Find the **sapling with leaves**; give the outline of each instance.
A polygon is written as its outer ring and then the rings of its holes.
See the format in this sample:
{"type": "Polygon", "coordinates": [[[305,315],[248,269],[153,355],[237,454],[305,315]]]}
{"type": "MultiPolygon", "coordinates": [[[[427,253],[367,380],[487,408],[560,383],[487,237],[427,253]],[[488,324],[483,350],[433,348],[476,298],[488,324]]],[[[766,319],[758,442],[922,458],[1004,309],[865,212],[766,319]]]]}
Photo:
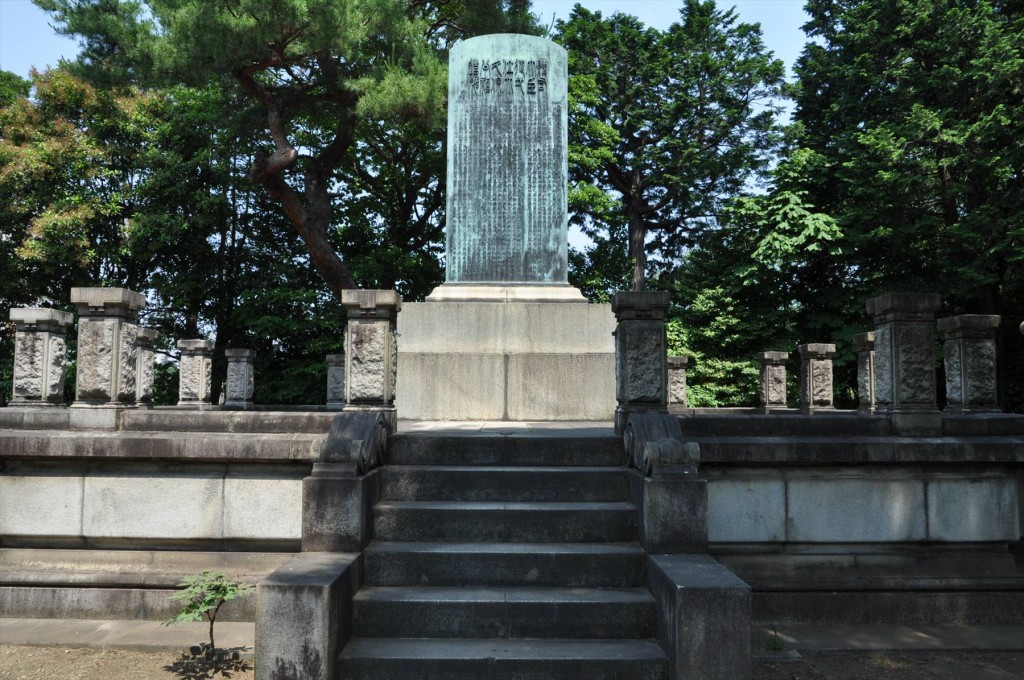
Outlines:
{"type": "Polygon", "coordinates": [[[237,579],[228,579],[223,572],[204,571],[200,576],[185,577],[179,585],[182,590],[171,596],[171,600],[185,603],[180,612],[174,617],[166,621],[165,625],[185,622],[200,621],[205,617],[209,622],[209,633],[210,649],[215,650],[214,627],[215,620],[222,605],[229,601],[245,595],[252,591],[252,587],[242,583],[237,579]]]}

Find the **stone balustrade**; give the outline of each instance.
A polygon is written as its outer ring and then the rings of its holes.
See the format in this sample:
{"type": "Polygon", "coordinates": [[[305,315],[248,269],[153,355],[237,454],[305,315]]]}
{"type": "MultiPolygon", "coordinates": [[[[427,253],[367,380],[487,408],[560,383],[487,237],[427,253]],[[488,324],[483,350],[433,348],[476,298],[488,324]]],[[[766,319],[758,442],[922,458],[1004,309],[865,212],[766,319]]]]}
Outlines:
{"type": "Polygon", "coordinates": [[[874,344],[875,335],[872,331],[854,335],[853,340],[858,352],[857,365],[857,386],[859,403],[858,412],[863,415],[872,415],[875,410],[875,399],[874,364],[875,357],[874,344]]]}
{"type": "Polygon", "coordinates": [[[941,296],[932,294],[889,294],[870,299],[865,307],[875,320],[875,385],[877,410],[884,413],[937,413],[935,368],[934,364],[935,314],[941,306],[941,296]]]}
{"type": "Polygon", "coordinates": [[[66,358],[66,334],[73,321],[73,315],[59,310],[40,308],[11,308],[10,319],[15,325],[15,353],[12,380],[13,385],[11,406],[63,406],[66,358]]]}
{"type": "Polygon", "coordinates": [[[617,434],[622,434],[629,413],[652,411],[667,413],[668,397],[667,374],[667,341],[665,320],[670,300],[669,292],[621,292],[612,298],[612,309],[617,321],[615,333],[616,398],[618,403],[615,413],[615,426],[617,434]]]}
{"type": "Polygon", "coordinates": [[[247,349],[232,348],[225,350],[225,356],[228,360],[224,407],[228,409],[241,410],[251,409],[254,404],[254,360],[257,352],[247,349]]]}
{"type": "Polygon", "coordinates": [[[213,342],[202,339],[186,339],[177,341],[176,346],[181,351],[179,373],[179,407],[202,408],[211,404],[212,386],[212,360],[213,342]]]}
{"type": "Polygon", "coordinates": [[[996,335],[1002,318],[997,315],[959,315],[938,320],[937,325],[944,341],[944,361],[946,380],[946,412],[956,413],[989,412],[999,411],[997,383],[997,364],[996,335]]]}
{"type": "Polygon", "coordinates": [[[833,395],[833,358],[837,347],[833,344],[811,343],[799,345],[798,350],[801,360],[800,379],[801,401],[801,411],[807,414],[822,410],[834,410],[833,395]]]}
{"type": "Polygon", "coordinates": [[[385,413],[393,432],[397,426],[397,414],[394,405],[397,370],[397,342],[396,323],[402,300],[395,290],[344,290],[342,294],[342,304],[348,313],[345,354],[345,384],[346,400],[345,411],[372,411],[385,413]]]}
{"type": "Polygon", "coordinates": [[[78,330],[76,397],[72,407],[117,407],[134,406],[137,398],[138,338],[139,328],[136,322],[138,314],[146,305],[145,297],[140,293],[121,288],[84,287],[71,289],[71,302],[76,305],[79,317],[78,330]]]}
{"type": "Polygon", "coordinates": [[[687,407],[687,371],[689,358],[685,356],[671,356],[667,357],[669,406],[684,409],[687,407]]]}
{"type": "Polygon", "coordinates": [[[760,408],[762,412],[767,413],[773,409],[787,408],[786,378],[787,380],[786,363],[789,359],[789,352],[769,351],[758,354],[757,358],[760,364],[760,408]]]}

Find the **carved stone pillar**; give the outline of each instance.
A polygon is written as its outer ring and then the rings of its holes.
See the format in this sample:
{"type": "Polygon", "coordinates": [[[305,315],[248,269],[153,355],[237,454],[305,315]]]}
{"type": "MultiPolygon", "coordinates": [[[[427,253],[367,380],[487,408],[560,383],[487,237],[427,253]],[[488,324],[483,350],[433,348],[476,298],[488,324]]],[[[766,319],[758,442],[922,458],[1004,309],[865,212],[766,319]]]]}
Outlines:
{"type": "Polygon", "coordinates": [[[833,359],[836,349],[835,344],[811,343],[797,346],[801,361],[800,383],[801,393],[801,410],[805,413],[812,413],[816,411],[834,409],[833,394],[833,359]]]}
{"type": "Polygon", "coordinates": [[[122,407],[135,405],[137,396],[137,341],[139,328],[136,323],[138,312],[146,306],[145,297],[140,293],[121,288],[88,287],[71,289],[71,302],[76,305],[79,317],[76,383],[76,399],[71,407],[122,407]]]}
{"type": "Polygon", "coordinates": [[[937,413],[934,344],[935,314],[941,306],[941,296],[933,294],[887,294],[867,301],[867,310],[875,319],[875,384],[877,410],[886,413],[937,413]]]}
{"type": "Polygon", "coordinates": [[[64,378],[66,362],[66,333],[73,321],[73,315],[59,310],[43,308],[11,308],[10,319],[15,325],[15,351],[12,381],[13,392],[10,406],[44,406],[55,407],[64,405],[64,378]]]}
{"type": "Polygon", "coordinates": [[[773,409],[787,408],[786,377],[786,363],[789,359],[789,352],[768,351],[758,354],[757,358],[760,364],[760,407],[762,412],[766,413],[773,409]]]}
{"type": "Polygon", "coordinates": [[[615,429],[618,434],[622,434],[629,413],[652,411],[666,413],[668,401],[667,370],[667,341],[665,321],[670,299],[669,292],[621,292],[612,298],[612,310],[618,322],[615,334],[616,398],[618,403],[615,415],[615,429]]]}
{"type": "Polygon", "coordinates": [[[326,359],[328,364],[327,383],[327,406],[331,408],[339,408],[344,406],[346,401],[345,386],[345,353],[327,354],[326,359]]]}
{"type": "Polygon", "coordinates": [[[687,408],[687,377],[688,357],[684,356],[667,356],[669,405],[683,409],[687,408]]]}
{"type": "Polygon", "coordinates": [[[254,359],[257,352],[247,349],[225,349],[225,356],[228,360],[224,408],[228,409],[247,410],[253,408],[254,382],[254,359]]]}
{"type": "Polygon", "coordinates": [[[998,411],[996,335],[1002,318],[997,315],[961,315],[938,320],[938,328],[944,341],[944,360],[946,379],[946,412],[961,413],[998,411]]]}
{"type": "Polygon", "coordinates": [[[396,327],[397,315],[401,308],[401,297],[394,290],[345,290],[342,294],[342,303],[348,315],[345,349],[345,369],[346,411],[371,411],[385,413],[392,432],[397,428],[397,415],[394,404],[397,369],[397,340],[396,327]]]}
{"type": "Polygon", "coordinates": [[[154,344],[160,334],[153,328],[140,328],[137,337],[137,402],[140,408],[152,408],[154,377],[154,344]]]}
{"type": "Polygon", "coordinates": [[[858,351],[857,367],[858,395],[859,402],[858,411],[861,415],[871,415],[875,412],[874,351],[874,340],[875,336],[873,331],[854,335],[853,341],[858,351]]]}
{"type": "Polygon", "coordinates": [[[179,373],[179,407],[187,407],[202,408],[211,404],[211,382],[213,342],[201,339],[178,340],[176,347],[181,350],[179,373]]]}

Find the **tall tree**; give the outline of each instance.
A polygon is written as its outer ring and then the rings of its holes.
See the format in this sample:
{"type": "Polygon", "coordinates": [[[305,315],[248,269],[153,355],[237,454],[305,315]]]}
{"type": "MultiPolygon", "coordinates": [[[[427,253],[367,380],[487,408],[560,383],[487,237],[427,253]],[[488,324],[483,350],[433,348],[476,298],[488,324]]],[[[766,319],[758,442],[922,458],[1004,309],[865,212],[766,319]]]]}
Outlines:
{"type": "Polygon", "coordinates": [[[1024,5],[998,0],[811,0],[806,7],[811,18],[805,28],[811,39],[798,63],[797,119],[805,129],[802,143],[821,158],[818,169],[805,183],[815,203],[835,217],[844,237],[839,243],[846,255],[846,275],[862,300],[884,290],[936,291],[950,297],[949,311],[1002,314],[1003,378],[1011,376],[1024,346],[1015,328],[1024,314],[1024,74],[1024,5]]]}
{"type": "Polygon", "coordinates": [[[759,26],[738,22],[735,12],[718,10],[713,0],[686,0],[680,12],[681,20],[663,32],[645,26],[633,16],[617,13],[608,18],[577,5],[567,21],[559,22],[557,39],[570,50],[571,98],[570,148],[572,220],[589,234],[611,231],[616,220],[627,225],[633,289],[644,288],[650,254],[669,260],[678,256],[707,225],[715,223],[726,200],[738,193],[767,166],[778,143],[775,102],[785,69],[764,47],[759,26]]]}

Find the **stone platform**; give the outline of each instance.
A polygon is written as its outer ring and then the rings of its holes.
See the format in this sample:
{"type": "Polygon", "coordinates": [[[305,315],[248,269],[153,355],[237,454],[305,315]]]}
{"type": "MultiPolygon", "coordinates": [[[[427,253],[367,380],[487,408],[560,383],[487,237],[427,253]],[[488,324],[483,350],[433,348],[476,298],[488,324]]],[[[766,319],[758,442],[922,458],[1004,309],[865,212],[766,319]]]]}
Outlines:
{"type": "Polygon", "coordinates": [[[609,305],[547,302],[429,302],[405,304],[398,318],[399,345],[396,405],[401,416],[412,420],[577,421],[610,421],[615,408],[614,318],[609,305]]]}

